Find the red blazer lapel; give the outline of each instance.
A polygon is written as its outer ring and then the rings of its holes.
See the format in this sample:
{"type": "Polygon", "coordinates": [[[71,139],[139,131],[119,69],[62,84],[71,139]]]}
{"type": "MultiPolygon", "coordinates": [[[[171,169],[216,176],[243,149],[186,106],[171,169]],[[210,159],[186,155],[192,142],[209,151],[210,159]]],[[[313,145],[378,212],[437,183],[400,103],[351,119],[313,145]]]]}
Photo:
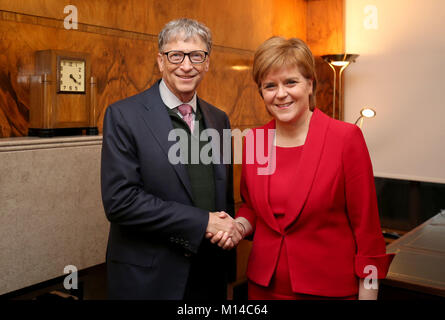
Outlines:
{"type": "Polygon", "coordinates": [[[264,126],[256,129],[254,129],[253,141],[246,141],[251,147],[246,148],[246,152],[252,152],[251,159],[254,159],[255,167],[255,183],[254,202],[258,203],[258,208],[261,212],[261,216],[268,225],[274,230],[281,234],[280,229],[269,203],[269,178],[275,169],[275,150],[273,149],[275,133],[269,130],[275,130],[275,121],[273,120],[264,126]]]}
{"type": "Polygon", "coordinates": [[[312,186],[313,182],[322,154],[328,126],[331,119],[319,110],[315,108],[310,122],[308,134],[303,149],[299,165],[292,180],[293,196],[289,198],[286,206],[284,225],[286,230],[297,219],[303,208],[312,186]]]}

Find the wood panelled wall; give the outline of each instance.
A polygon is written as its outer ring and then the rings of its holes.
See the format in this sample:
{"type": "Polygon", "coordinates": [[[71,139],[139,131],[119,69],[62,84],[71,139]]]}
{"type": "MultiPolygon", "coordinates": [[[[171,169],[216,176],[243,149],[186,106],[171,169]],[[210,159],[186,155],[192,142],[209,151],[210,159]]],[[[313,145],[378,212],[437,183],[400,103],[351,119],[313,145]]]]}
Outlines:
{"type": "MultiPolygon", "coordinates": [[[[253,54],[258,45],[271,36],[298,37],[306,41],[315,55],[343,52],[343,0],[228,0],[220,1],[198,0],[32,0],[0,0],[0,137],[27,136],[30,100],[30,78],[34,71],[34,51],[52,49],[86,52],[91,53],[92,73],[97,79],[98,93],[98,125],[101,132],[104,113],[107,106],[116,101],[149,88],[160,76],[156,63],[157,45],[157,35],[167,21],[182,17],[194,18],[204,23],[212,30],[214,46],[211,56],[210,69],[199,88],[199,96],[222,109],[229,115],[232,127],[242,129],[265,124],[269,119],[251,76],[253,54]],[[66,30],[63,23],[65,18],[64,7],[69,4],[74,5],[78,8],[78,30],[66,30]]],[[[332,96],[332,71],[321,59],[317,57],[318,85],[317,106],[330,115],[332,96]]],[[[240,204],[239,188],[240,168],[235,166],[235,199],[240,204]]],[[[245,265],[246,255],[241,255],[240,265],[245,265]]]]}
{"type": "MultiPolygon", "coordinates": [[[[30,100],[30,77],[34,72],[34,52],[38,50],[53,49],[90,52],[92,56],[92,72],[98,83],[98,124],[100,129],[105,108],[111,103],[146,89],[160,77],[155,60],[157,49],[157,34],[166,22],[184,16],[200,20],[210,27],[213,33],[215,47],[211,59],[211,68],[198,91],[202,97],[226,111],[229,115],[234,127],[247,127],[263,124],[268,118],[250,75],[253,52],[260,43],[272,35],[295,36],[306,40],[315,55],[342,52],[344,47],[343,40],[343,0],[242,0],[209,1],[205,0],[131,0],[127,1],[75,0],[68,1],[54,0],[0,0],[0,100],[0,137],[27,136],[30,100]],[[69,4],[75,5],[78,10],[79,30],[64,30],[64,7],[69,4]],[[234,66],[248,67],[237,71],[230,67],[234,66]]],[[[332,91],[331,84],[331,69],[318,57],[317,66],[319,75],[318,106],[329,114],[332,91]]]]}
{"type": "Polygon", "coordinates": [[[165,23],[179,17],[191,17],[203,22],[212,30],[215,45],[211,58],[211,69],[198,91],[203,98],[221,108],[229,114],[234,126],[260,125],[269,119],[249,75],[253,51],[265,39],[275,34],[305,38],[305,2],[301,0],[269,0],[265,1],[249,0],[238,1],[234,0],[218,1],[196,0],[151,0],[109,1],[93,0],[85,1],[36,0],[32,1],[0,0],[0,52],[4,53],[0,59],[0,137],[27,136],[30,100],[30,77],[34,72],[34,54],[35,50],[54,49],[87,52],[92,54],[92,73],[98,80],[98,125],[101,129],[105,107],[113,102],[146,89],[154,83],[160,76],[155,59],[157,52],[157,35],[165,23]],[[65,16],[64,7],[70,3],[78,8],[79,30],[65,30],[63,24],[65,16]],[[248,67],[240,71],[234,70],[232,66],[248,67]]]}
{"type": "MultiPolygon", "coordinates": [[[[344,33],[344,0],[309,0],[307,8],[307,36],[306,41],[315,57],[318,81],[317,84],[317,106],[327,114],[332,117],[333,89],[333,71],[329,66],[321,57],[322,55],[329,54],[344,53],[345,48],[344,33]]],[[[338,104],[339,91],[337,85],[336,92],[336,103],[338,104]]]]}

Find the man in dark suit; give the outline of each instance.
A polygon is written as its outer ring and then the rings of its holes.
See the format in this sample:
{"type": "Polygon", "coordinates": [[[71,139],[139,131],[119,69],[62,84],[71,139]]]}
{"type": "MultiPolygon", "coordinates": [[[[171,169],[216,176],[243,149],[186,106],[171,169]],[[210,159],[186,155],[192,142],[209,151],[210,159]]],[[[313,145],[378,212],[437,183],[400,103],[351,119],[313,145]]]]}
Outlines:
{"type": "Polygon", "coordinates": [[[168,152],[176,141],[169,141],[169,134],[174,130],[186,132],[189,146],[195,142],[195,153],[200,152],[209,141],[213,145],[219,145],[205,134],[205,129],[212,129],[217,131],[221,140],[219,146],[223,146],[223,129],[230,129],[229,119],[225,113],[197,97],[196,89],[209,67],[211,44],[210,29],[191,19],[179,19],[168,23],[159,35],[159,52],[157,60],[163,78],[146,91],[113,104],[107,108],[104,120],[101,175],[102,197],[106,215],[111,223],[107,251],[108,292],[110,299],[225,299],[229,258],[223,249],[230,249],[241,239],[240,227],[232,218],[234,209],[232,166],[221,159],[226,158],[218,148],[212,149],[211,157],[218,160],[208,164],[204,161],[191,161],[196,154],[186,153],[184,161],[177,163],[169,158],[176,153],[168,152]],[[214,234],[220,232],[231,241],[222,249],[205,238],[206,232],[214,234]]]}

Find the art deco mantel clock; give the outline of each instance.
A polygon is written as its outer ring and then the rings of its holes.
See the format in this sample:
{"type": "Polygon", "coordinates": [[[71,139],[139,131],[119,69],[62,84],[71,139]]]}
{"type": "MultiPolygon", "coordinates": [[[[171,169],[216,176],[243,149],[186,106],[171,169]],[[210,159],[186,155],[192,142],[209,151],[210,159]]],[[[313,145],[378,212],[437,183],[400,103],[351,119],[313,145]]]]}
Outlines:
{"type": "Polygon", "coordinates": [[[55,50],[36,51],[35,58],[35,65],[36,75],[31,78],[31,95],[29,136],[50,137],[58,135],[65,135],[82,134],[84,130],[87,135],[98,135],[98,129],[96,123],[96,84],[94,79],[91,75],[91,67],[90,56],[86,53],[55,50]]]}

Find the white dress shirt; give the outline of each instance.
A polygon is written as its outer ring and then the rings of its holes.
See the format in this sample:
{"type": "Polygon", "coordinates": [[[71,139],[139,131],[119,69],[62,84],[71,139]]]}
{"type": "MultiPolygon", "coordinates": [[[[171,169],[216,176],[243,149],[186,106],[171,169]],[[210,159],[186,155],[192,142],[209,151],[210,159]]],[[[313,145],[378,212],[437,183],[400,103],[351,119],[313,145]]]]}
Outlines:
{"type": "Polygon", "coordinates": [[[183,119],[183,117],[177,108],[179,106],[183,104],[188,104],[192,107],[193,111],[192,116],[192,120],[195,121],[196,110],[197,106],[197,98],[196,91],[194,94],[192,98],[189,102],[182,102],[178,97],[174,95],[171,91],[166,85],[162,79],[159,86],[159,87],[161,99],[167,107],[175,112],[183,119]]]}

